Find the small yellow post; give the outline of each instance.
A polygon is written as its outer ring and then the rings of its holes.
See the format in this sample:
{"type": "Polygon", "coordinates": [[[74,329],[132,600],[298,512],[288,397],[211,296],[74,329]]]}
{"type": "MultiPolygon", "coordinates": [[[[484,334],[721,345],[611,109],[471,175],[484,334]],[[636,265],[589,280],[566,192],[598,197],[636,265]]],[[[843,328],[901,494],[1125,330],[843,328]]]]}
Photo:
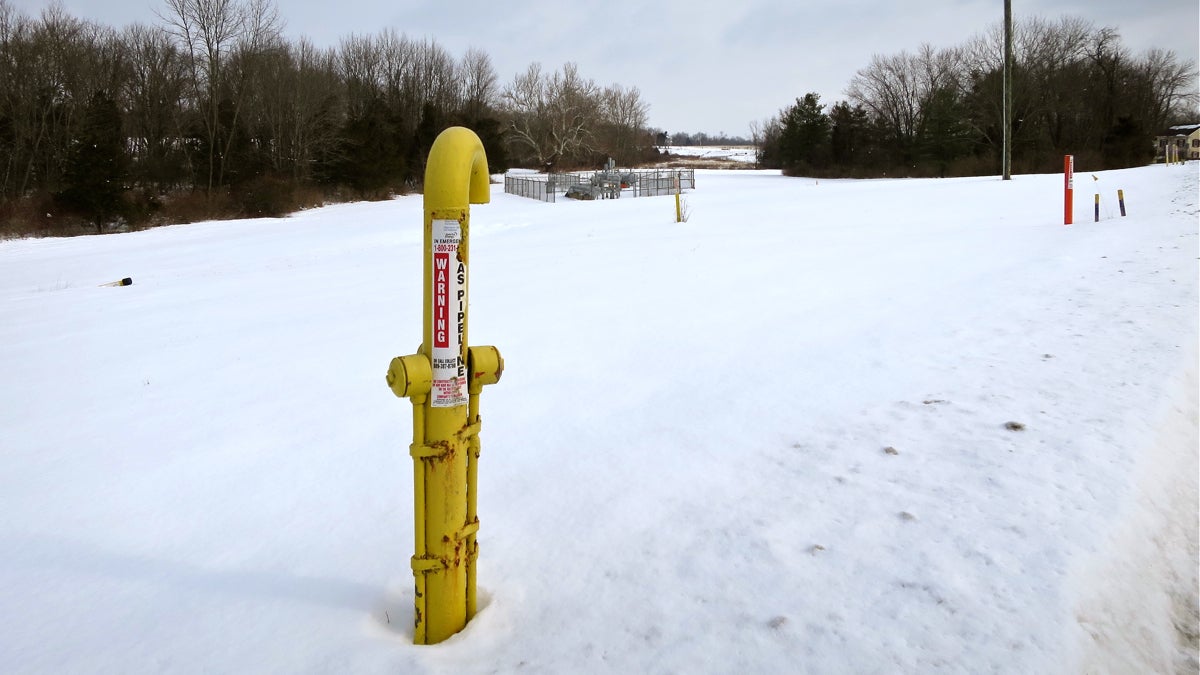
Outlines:
{"type": "Polygon", "coordinates": [[[431,148],[425,175],[423,271],[423,342],[417,354],[392,359],[386,379],[396,396],[410,398],[414,408],[414,432],[410,453],[414,461],[414,528],[415,552],[411,562],[415,580],[415,644],[432,644],[443,641],[464,627],[475,611],[475,561],[479,551],[475,538],[479,523],[476,512],[480,420],[477,401],[483,386],[500,380],[504,363],[495,347],[467,347],[467,336],[470,205],[489,202],[489,177],[484,147],[474,132],[458,126],[442,131],[431,148]]]}
{"type": "Polygon", "coordinates": [[[676,214],[677,218],[676,222],[679,223],[683,222],[682,217],[681,194],[681,188],[679,176],[677,174],[674,179],[675,195],[676,214]]]}

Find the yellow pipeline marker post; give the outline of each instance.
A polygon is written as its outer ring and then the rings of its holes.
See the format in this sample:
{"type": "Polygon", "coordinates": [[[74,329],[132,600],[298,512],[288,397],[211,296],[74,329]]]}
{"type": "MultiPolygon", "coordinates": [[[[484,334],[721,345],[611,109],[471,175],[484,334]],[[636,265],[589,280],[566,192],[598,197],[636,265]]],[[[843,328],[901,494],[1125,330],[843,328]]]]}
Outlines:
{"type": "Polygon", "coordinates": [[[477,461],[480,453],[478,399],[484,386],[498,381],[503,371],[503,361],[496,347],[467,347],[470,204],[484,204],[490,200],[489,176],[484,148],[475,133],[459,126],[442,131],[432,146],[425,173],[423,285],[423,342],[417,354],[393,358],[386,379],[396,396],[409,398],[413,405],[413,442],[409,449],[414,462],[415,553],[411,561],[415,580],[415,644],[435,644],[463,629],[475,610],[475,564],[478,556],[477,461]]]}
{"type": "Polygon", "coordinates": [[[676,219],[677,224],[682,222],[681,191],[680,180],[677,174],[674,179],[675,195],[676,219]]]}

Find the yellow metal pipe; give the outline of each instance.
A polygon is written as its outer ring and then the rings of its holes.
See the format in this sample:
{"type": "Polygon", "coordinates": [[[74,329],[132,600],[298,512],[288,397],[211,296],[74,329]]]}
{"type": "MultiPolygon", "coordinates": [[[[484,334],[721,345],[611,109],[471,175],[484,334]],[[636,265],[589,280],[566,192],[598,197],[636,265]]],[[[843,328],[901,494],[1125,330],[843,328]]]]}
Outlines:
{"type": "Polygon", "coordinates": [[[393,359],[387,374],[388,385],[397,396],[411,398],[413,405],[414,510],[415,642],[421,644],[439,643],[462,629],[476,610],[475,576],[477,517],[477,461],[480,452],[478,398],[483,386],[498,381],[504,365],[495,347],[467,348],[467,334],[470,204],[486,203],[491,198],[486,156],[478,136],[463,127],[446,129],[435,141],[426,166],[425,185],[422,345],[417,354],[393,359]]]}
{"type": "MultiPolygon", "coordinates": [[[[415,543],[415,550],[417,557],[422,557],[424,553],[424,489],[425,478],[423,470],[414,471],[415,482],[414,493],[416,500],[415,507],[417,516],[414,529],[415,543]]],[[[423,411],[424,401],[413,400],[414,409],[413,414],[413,449],[424,447],[424,418],[423,411]]],[[[416,469],[422,469],[422,458],[414,452],[413,457],[416,469]]]]}
{"type": "MultiPolygon", "coordinates": [[[[423,408],[425,404],[425,397],[413,397],[413,442],[412,447],[414,479],[414,562],[425,558],[425,478],[424,462],[415,450],[424,446],[424,421],[423,408]]],[[[425,622],[422,617],[426,614],[426,593],[425,574],[417,570],[414,564],[415,586],[414,608],[416,618],[414,622],[414,642],[423,645],[426,641],[425,622]]]]}
{"type": "Polygon", "coordinates": [[[676,218],[677,224],[682,222],[681,191],[681,188],[679,175],[677,174],[674,179],[675,194],[676,218]]]}
{"type": "Polygon", "coordinates": [[[485,152],[482,143],[474,132],[463,127],[450,127],[442,132],[435,140],[426,165],[424,203],[427,212],[431,209],[466,207],[470,204],[487,204],[490,200],[490,179],[485,152]]]}
{"type": "Polygon", "coordinates": [[[480,139],[468,129],[456,126],[441,133],[432,146],[426,168],[424,203],[424,291],[423,340],[433,364],[433,388],[424,407],[424,443],[429,449],[424,500],[426,557],[439,561],[441,566],[424,574],[426,586],[425,637],[427,643],[441,642],[463,628],[467,620],[469,585],[467,565],[471,552],[467,531],[473,524],[467,516],[468,467],[471,445],[462,432],[469,426],[466,364],[470,213],[470,203],[487,203],[491,196],[486,156],[480,139]]]}
{"type": "MultiPolygon", "coordinates": [[[[480,424],[479,407],[479,393],[473,382],[469,385],[468,412],[468,424],[467,428],[470,432],[467,448],[467,488],[466,523],[476,528],[466,538],[467,565],[466,616],[469,621],[476,613],[476,563],[478,556],[478,544],[476,534],[479,521],[477,512],[478,496],[478,461],[481,449],[479,435],[480,424]]],[[[469,353],[468,364],[472,361],[469,353]]]]}
{"type": "Polygon", "coordinates": [[[467,490],[466,523],[475,528],[466,537],[466,574],[467,578],[466,595],[466,617],[469,621],[476,614],[476,563],[478,556],[478,544],[476,534],[479,521],[477,512],[478,468],[478,461],[481,449],[478,435],[480,420],[478,411],[479,403],[479,394],[472,391],[469,395],[468,412],[468,429],[474,430],[468,441],[467,452],[467,490]]]}
{"type": "Polygon", "coordinates": [[[476,584],[476,563],[480,554],[476,534],[479,523],[477,512],[478,492],[478,461],[481,454],[479,400],[484,386],[498,382],[503,372],[503,359],[497,349],[491,346],[468,347],[468,425],[465,432],[469,439],[467,458],[467,520],[469,531],[467,539],[467,620],[475,615],[477,607],[476,584]]]}

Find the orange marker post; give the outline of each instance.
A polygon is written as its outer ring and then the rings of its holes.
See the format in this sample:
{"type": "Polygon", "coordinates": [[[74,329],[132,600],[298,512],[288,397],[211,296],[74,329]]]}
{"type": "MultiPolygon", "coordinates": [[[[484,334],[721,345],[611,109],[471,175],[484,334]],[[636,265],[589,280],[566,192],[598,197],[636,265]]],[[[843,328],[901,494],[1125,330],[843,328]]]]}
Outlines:
{"type": "Polygon", "coordinates": [[[1071,225],[1073,222],[1073,201],[1074,159],[1073,155],[1064,155],[1064,225],[1071,225]]]}

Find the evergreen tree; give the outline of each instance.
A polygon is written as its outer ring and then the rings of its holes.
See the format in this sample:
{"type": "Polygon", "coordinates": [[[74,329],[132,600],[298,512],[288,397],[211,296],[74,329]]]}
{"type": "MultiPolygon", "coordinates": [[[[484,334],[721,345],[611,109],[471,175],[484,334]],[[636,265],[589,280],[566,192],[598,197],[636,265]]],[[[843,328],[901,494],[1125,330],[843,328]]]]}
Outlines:
{"type": "Polygon", "coordinates": [[[965,107],[954,92],[945,88],[936,90],[926,104],[918,142],[922,158],[930,161],[940,177],[946,177],[951,161],[970,154],[973,144],[973,134],[966,122],[967,116],[965,107]]]}
{"type": "Polygon", "coordinates": [[[343,130],[344,147],[336,171],[338,181],[347,183],[365,197],[382,197],[404,174],[407,145],[399,141],[398,124],[389,113],[386,104],[379,98],[372,98],[359,116],[349,119],[343,130]]]}
{"type": "Polygon", "coordinates": [[[800,99],[796,99],[796,104],[785,110],[781,116],[780,157],[783,170],[791,173],[808,168],[822,168],[826,165],[829,154],[830,132],[830,120],[824,113],[819,94],[810,92],[800,99]]]}
{"type": "Polygon", "coordinates": [[[96,91],[87,101],[79,134],[71,150],[69,163],[65,175],[65,189],[57,195],[59,204],[88,218],[95,224],[97,233],[102,233],[104,223],[121,213],[125,179],[127,174],[127,159],[120,111],[115,101],[104,91],[96,91]]]}
{"type": "Polygon", "coordinates": [[[829,117],[831,125],[830,138],[831,159],[834,165],[843,169],[854,167],[865,167],[872,168],[872,156],[870,144],[870,122],[868,114],[861,105],[853,106],[846,102],[839,102],[830,109],[829,117]]]}
{"type": "Polygon", "coordinates": [[[1105,136],[1103,143],[1103,153],[1106,168],[1124,168],[1144,165],[1153,159],[1152,145],[1145,140],[1149,135],[1135,118],[1127,116],[1121,116],[1105,136]]]}
{"type": "Polygon", "coordinates": [[[408,163],[408,175],[404,176],[407,180],[423,181],[425,169],[431,147],[439,134],[449,126],[446,120],[445,112],[431,101],[427,101],[422,105],[421,115],[410,145],[408,163]]]}

